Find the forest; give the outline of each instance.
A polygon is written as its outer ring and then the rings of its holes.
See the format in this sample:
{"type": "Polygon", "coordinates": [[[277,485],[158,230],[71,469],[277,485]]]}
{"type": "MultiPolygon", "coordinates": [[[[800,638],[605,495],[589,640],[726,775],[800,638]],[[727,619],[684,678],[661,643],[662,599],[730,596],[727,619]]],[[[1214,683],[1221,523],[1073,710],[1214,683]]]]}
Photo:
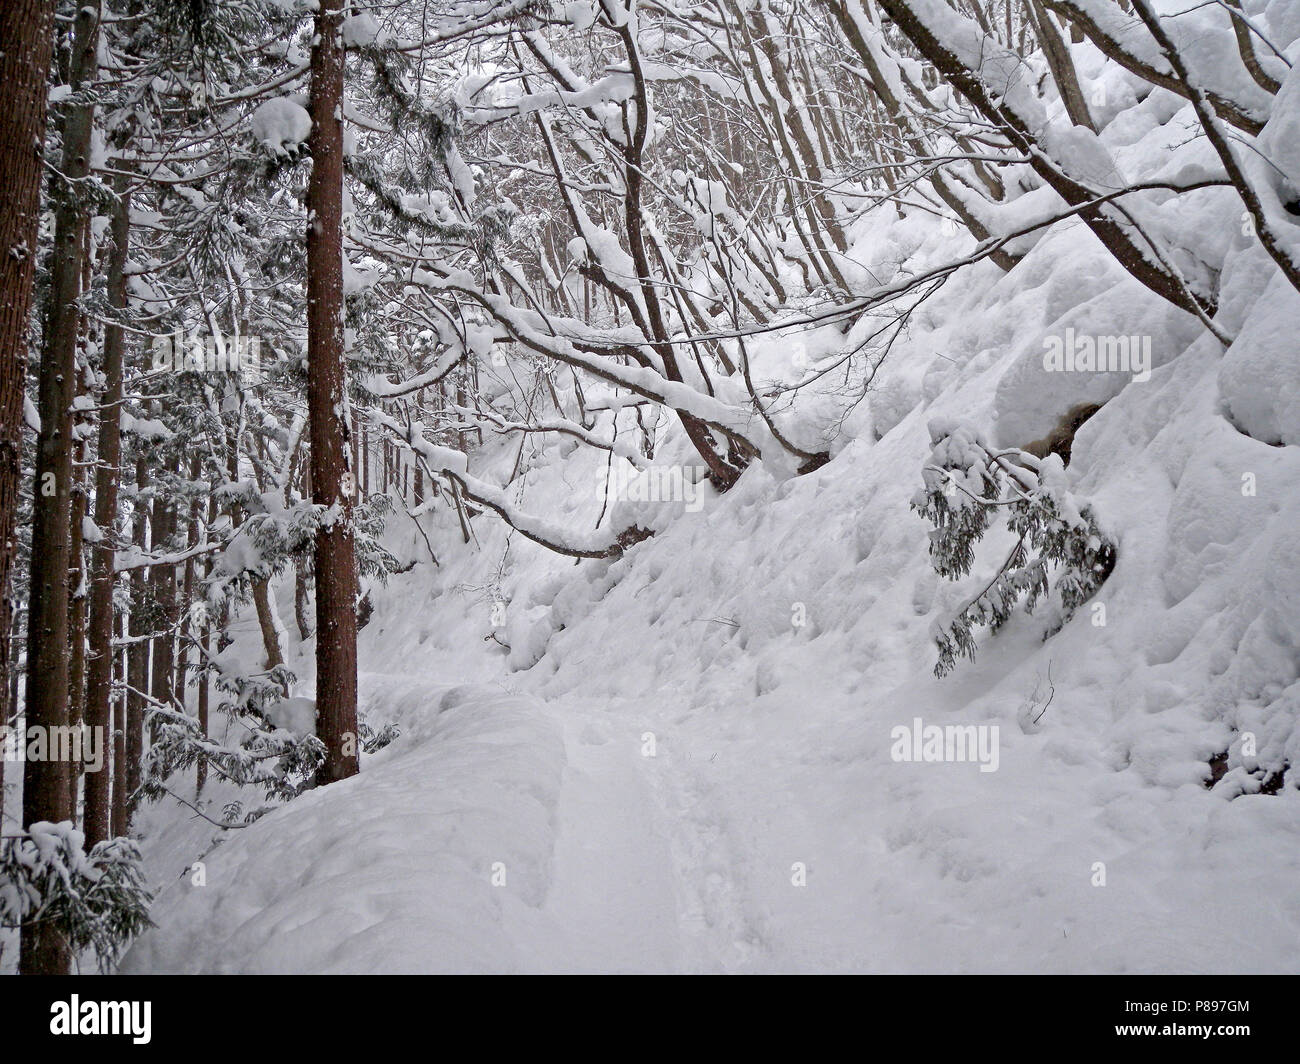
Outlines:
{"type": "Polygon", "coordinates": [[[1268,0],[3,0],[0,20],[0,707],[0,971],[21,973],[836,972],[1300,972],[1300,72],[1300,3],[1268,0]]]}

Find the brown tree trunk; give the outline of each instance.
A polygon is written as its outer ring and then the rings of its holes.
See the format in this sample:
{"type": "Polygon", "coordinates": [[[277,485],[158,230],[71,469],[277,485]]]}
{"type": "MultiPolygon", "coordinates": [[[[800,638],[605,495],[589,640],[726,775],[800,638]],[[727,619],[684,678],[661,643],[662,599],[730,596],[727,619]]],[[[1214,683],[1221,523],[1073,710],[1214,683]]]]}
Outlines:
{"type": "MultiPolygon", "coordinates": [[[[111,835],[115,837],[127,836],[128,831],[126,770],[126,695],[122,694],[114,704],[110,703],[110,721],[112,725],[113,745],[112,763],[113,767],[111,813],[111,835]]],[[[126,651],[124,647],[120,653],[112,654],[117,678],[124,681],[126,677],[126,651]]],[[[126,618],[123,612],[117,617],[116,630],[121,637],[126,635],[126,618]]]]}
{"type": "MultiPolygon", "coordinates": [[[[86,414],[74,413],[72,417],[73,477],[68,580],[69,610],[68,635],[69,675],[68,721],[70,727],[80,729],[84,726],[87,604],[88,582],[85,553],[84,522],[89,515],[88,430],[86,414]]],[[[76,383],[74,387],[74,403],[83,395],[89,396],[93,387],[84,354],[97,328],[88,314],[80,312],[76,383]]],[[[88,216],[83,214],[81,231],[82,291],[89,292],[93,280],[94,248],[88,216]]],[[[74,825],[79,825],[79,794],[84,768],[83,760],[68,763],[69,807],[74,825]]]]}
{"type": "MultiPolygon", "coordinates": [[[[8,723],[16,707],[9,673],[13,610],[9,589],[14,552],[14,532],[21,470],[22,418],[29,321],[38,234],[43,147],[46,129],[46,87],[54,39],[54,0],[6,0],[0,7],[0,85],[4,86],[6,101],[0,112],[0,174],[4,174],[5,190],[0,199],[0,723],[8,723]]],[[[0,792],[3,796],[4,760],[0,757],[0,792]]]]}
{"type": "MultiPolygon", "coordinates": [[[[284,664],[283,649],[280,644],[277,621],[271,601],[269,578],[259,577],[252,580],[252,593],[263,642],[265,655],[264,668],[269,671],[284,664]]],[[[289,693],[285,689],[284,693],[287,698],[289,693]]]]}
{"type": "MultiPolygon", "coordinates": [[[[79,314],[76,305],[81,281],[83,212],[67,183],[85,178],[89,172],[93,104],[77,104],[68,109],[64,126],[62,173],[55,186],[55,228],[38,400],[41,425],[37,443],[29,610],[26,703],[28,727],[65,728],[68,722],[68,584],[72,479],[71,406],[75,382],[79,314]]],[[[66,763],[53,760],[24,761],[23,825],[44,821],[62,822],[70,817],[66,763]]],[[[22,974],[66,974],[71,960],[68,946],[47,922],[22,929],[19,968],[22,974]]],[[[82,8],[77,17],[72,58],[72,87],[74,91],[94,72],[97,17],[93,8],[82,8]]]]}
{"type": "MultiPolygon", "coordinates": [[[[140,786],[144,747],[143,728],[144,695],[148,693],[150,640],[143,638],[150,630],[150,615],[146,569],[136,568],[131,575],[132,605],[127,670],[128,692],[126,702],[125,741],[125,788],[124,803],[140,786]]],[[[142,548],[146,545],[147,509],[141,496],[148,479],[148,465],[142,457],[137,459],[135,476],[136,492],[133,543],[142,548]]],[[[128,817],[134,806],[128,803],[128,817]]]]}
{"type": "MultiPolygon", "coordinates": [[[[208,734],[209,718],[209,683],[207,671],[201,673],[197,698],[197,720],[200,734],[206,738],[208,734]]],[[[196,799],[200,796],[206,782],[207,772],[207,761],[203,758],[199,758],[196,767],[196,799]]],[[[202,655],[205,661],[211,649],[210,630],[206,622],[202,628],[199,638],[202,649],[202,655]]]]}
{"type": "Polygon", "coordinates": [[[1026,9],[1035,29],[1041,47],[1057,86],[1068,116],[1073,124],[1097,131],[1079,83],[1076,70],[1067,45],[1057,30],[1050,13],[1045,10],[1041,0],[1025,0],[1026,9]]]}
{"type": "MultiPolygon", "coordinates": [[[[111,734],[112,716],[111,706],[113,662],[114,527],[117,519],[121,454],[120,418],[123,393],[123,361],[124,333],[121,327],[111,323],[106,330],[103,361],[104,387],[99,418],[98,455],[95,477],[95,521],[102,538],[94,547],[90,597],[89,642],[85,712],[86,724],[107,736],[111,734]]],[[[126,304],[126,264],[128,255],[130,194],[125,178],[117,178],[114,188],[119,197],[112,223],[113,248],[109,265],[108,298],[112,310],[120,315],[126,304]]],[[[111,803],[110,772],[106,763],[104,770],[87,779],[85,790],[85,833],[88,848],[109,837],[111,803]]],[[[121,764],[117,764],[118,790],[122,789],[121,764]]]]}
{"type": "MultiPolygon", "coordinates": [[[[5,709],[0,712],[0,722],[16,727],[21,675],[20,662],[22,611],[18,604],[5,595],[4,606],[9,615],[7,619],[7,629],[1,638],[7,640],[8,646],[7,658],[8,682],[5,694],[5,709]]],[[[0,757],[0,814],[4,813],[3,806],[4,758],[0,757]]]]}
{"type": "Polygon", "coordinates": [[[359,770],[356,749],[356,614],[351,493],[342,490],[349,471],[348,427],[345,421],[342,260],[343,131],[344,55],[340,34],[343,0],[321,0],[316,19],[316,42],[311,55],[311,133],[308,145],[313,162],[308,189],[307,269],[309,390],[312,500],[332,513],[316,535],[317,703],[318,735],[328,750],[317,780],[327,784],[353,775],[359,770]]]}
{"type": "MultiPolygon", "coordinates": [[[[195,600],[196,560],[191,554],[184,563],[179,619],[180,625],[180,635],[176,657],[175,689],[182,704],[186,701],[187,676],[190,645],[194,637],[195,621],[193,605],[195,600]]],[[[187,548],[193,548],[198,544],[202,501],[196,496],[191,502],[187,531],[187,548]]],[[[191,482],[197,482],[202,474],[201,460],[198,455],[193,455],[190,462],[188,477],[191,482]]]]}
{"type": "Polygon", "coordinates": [[[1276,95],[1281,87],[1280,83],[1262,69],[1255,51],[1251,29],[1234,12],[1242,12],[1241,0],[1226,0],[1227,6],[1232,9],[1229,13],[1242,61],[1253,79],[1262,89],[1272,95],[1276,95]]]}
{"type": "MultiPolygon", "coordinates": [[[[83,520],[87,515],[86,481],[85,476],[86,447],[83,439],[74,444],[73,488],[70,524],[69,569],[67,576],[69,603],[68,630],[68,725],[74,729],[84,725],[85,640],[87,599],[86,595],[83,520]]],[[[67,775],[70,814],[74,824],[78,823],[78,797],[83,767],[80,762],[69,762],[67,775]]]]}
{"type": "MultiPolygon", "coordinates": [[[[210,709],[210,679],[205,667],[212,649],[212,619],[205,608],[199,620],[200,658],[201,670],[199,680],[196,712],[200,734],[206,738],[208,734],[210,709]]],[[[196,801],[201,795],[207,779],[207,761],[200,757],[196,767],[196,801]]],[[[208,506],[208,521],[209,527],[219,514],[215,497],[210,496],[208,506]]],[[[211,575],[212,563],[210,556],[205,562],[205,576],[211,575]]]]}
{"type": "MultiPolygon", "coordinates": [[[[153,619],[153,630],[158,633],[153,641],[150,692],[152,698],[168,706],[174,697],[173,676],[175,656],[175,628],[177,620],[176,575],[175,565],[159,564],[149,567],[149,592],[154,606],[153,619]]],[[[152,528],[151,553],[156,554],[166,553],[174,549],[173,539],[177,525],[176,503],[163,497],[160,491],[153,500],[151,524],[152,528]]]]}

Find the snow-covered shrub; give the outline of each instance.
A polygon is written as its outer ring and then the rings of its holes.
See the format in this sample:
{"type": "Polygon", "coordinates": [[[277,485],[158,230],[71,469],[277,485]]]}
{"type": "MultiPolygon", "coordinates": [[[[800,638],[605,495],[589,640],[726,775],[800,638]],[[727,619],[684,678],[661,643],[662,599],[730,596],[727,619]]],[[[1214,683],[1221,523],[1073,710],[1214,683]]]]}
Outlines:
{"type": "Polygon", "coordinates": [[[401,729],[392,721],[386,723],[377,731],[368,724],[363,722],[358,724],[358,732],[363,751],[367,753],[374,753],[390,744],[401,736],[401,729]]]}
{"type": "Polygon", "coordinates": [[[954,580],[968,575],[975,561],[975,544],[985,535],[999,513],[1007,512],[1007,527],[1016,540],[992,579],[946,622],[937,624],[933,633],[940,655],[933,672],[941,678],[955,667],[957,656],[975,658],[975,625],[987,625],[995,634],[1009,619],[1021,599],[1027,613],[1033,611],[1039,600],[1055,590],[1061,611],[1060,621],[1047,632],[1053,635],[1108,577],[1115,563],[1116,546],[1100,528],[1090,505],[1075,500],[1065,488],[1065,468],[1056,454],[1041,460],[1016,449],[994,451],[977,428],[947,419],[935,419],[929,427],[933,451],[923,473],[925,487],[911,501],[912,508],[931,521],[930,556],[935,572],[954,580]],[[1048,583],[1051,569],[1060,570],[1053,587],[1048,583]]]}
{"type": "Polygon", "coordinates": [[[210,772],[229,782],[260,787],[267,797],[286,801],[298,795],[310,784],[326,753],[324,745],[315,735],[301,735],[271,726],[256,714],[244,714],[236,723],[243,731],[242,738],[233,743],[217,741],[204,735],[195,719],[184,714],[157,707],[149,717],[155,728],[155,739],[145,755],[138,798],[155,800],[168,793],[167,780],[203,761],[210,772]]]}
{"type": "MultiPolygon", "coordinates": [[[[247,597],[246,585],[251,577],[274,577],[294,558],[305,559],[309,574],[313,563],[315,538],[321,526],[333,519],[331,508],[300,500],[286,507],[274,492],[260,495],[250,489],[233,494],[248,514],[237,535],[224,552],[217,569],[217,587],[219,592],[242,600],[247,597]]],[[[383,581],[400,566],[398,560],[383,546],[382,537],[388,516],[393,513],[393,502],[386,495],[375,493],[358,501],[351,513],[359,575],[383,581]]]]}
{"type": "Polygon", "coordinates": [[[35,822],[27,832],[5,837],[0,845],[0,926],[9,928],[49,922],[75,952],[93,948],[100,971],[109,971],[127,942],[152,925],[147,911],[154,895],[147,889],[139,850],[132,840],[122,837],[102,841],[86,854],[84,834],[66,822],[35,822]]]}

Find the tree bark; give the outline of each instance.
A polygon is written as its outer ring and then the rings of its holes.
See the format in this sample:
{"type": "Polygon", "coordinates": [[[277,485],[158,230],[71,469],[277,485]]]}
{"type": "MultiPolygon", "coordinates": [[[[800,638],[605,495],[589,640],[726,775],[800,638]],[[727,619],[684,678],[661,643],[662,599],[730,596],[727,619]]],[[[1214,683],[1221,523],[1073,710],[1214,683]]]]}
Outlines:
{"type": "MultiPolygon", "coordinates": [[[[125,788],[124,803],[140,786],[144,747],[143,730],[144,695],[148,693],[150,641],[143,637],[150,631],[148,593],[145,568],[137,568],[131,572],[132,605],[129,634],[133,638],[128,649],[125,736],[125,788]]],[[[133,541],[140,549],[145,547],[148,515],[142,496],[148,478],[148,467],[144,457],[138,457],[136,464],[135,478],[136,490],[133,541]]],[[[135,806],[128,804],[128,819],[135,806]]]]}
{"type": "MultiPolygon", "coordinates": [[[[89,174],[93,103],[72,105],[64,118],[62,176],[55,179],[55,228],[41,365],[38,406],[41,422],[36,455],[28,636],[26,715],[28,727],[60,728],[67,727],[69,686],[68,607],[73,470],[71,436],[71,405],[74,392],[79,315],[77,307],[82,272],[84,211],[78,202],[76,182],[89,174]]],[[[68,763],[54,760],[24,761],[23,825],[44,821],[59,822],[69,819],[68,763]]],[[[67,944],[50,924],[42,923],[22,929],[19,968],[21,974],[59,974],[68,972],[71,958],[67,944]]],[[[74,92],[94,73],[98,19],[94,8],[82,8],[76,19],[70,82],[74,92]]]]}
{"type": "MultiPolygon", "coordinates": [[[[280,643],[279,630],[271,598],[269,579],[264,577],[252,579],[252,593],[262,638],[265,656],[264,668],[269,671],[284,664],[283,648],[280,643]]],[[[288,690],[283,693],[288,697],[288,690]]]]}
{"type": "MultiPolygon", "coordinates": [[[[112,725],[113,747],[112,761],[113,773],[111,788],[111,836],[116,837],[125,837],[129,829],[128,823],[126,773],[126,697],[125,692],[114,704],[110,702],[110,721],[112,725]]],[[[120,652],[112,655],[118,679],[125,681],[127,652],[125,646],[120,652]]],[[[115,626],[119,636],[126,636],[126,615],[119,612],[115,626]]]]}
{"type": "MultiPolygon", "coordinates": [[[[209,733],[210,680],[206,667],[212,648],[212,619],[205,608],[198,623],[201,654],[196,712],[200,734],[206,738],[209,733]]],[[[199,758],[196,767],[196,801],[201,795],[207,779],[207,759],[199,758]]],[[[210,526],[219,514],[215,496],[209,495],[207,520],[210,526]]],[[[205,562],[205,577],[210,576],[213,564],[210,556],[205,562]]]]}
{"type": "Polygon", "coordinates": [[[345,479],[350,481],[348,427],[345,418],[342,258],[343,137],[342,120],[345,57],[340,34],[343,0],[321,0],[316,19],[316,41],[311,54],[311,100],[312,129],[308,144],[313,163],[308,189],[307,265],[308,387],[313,502],[328,511],[316,537],[317,733],[328,751],[316,778],[325,784],[353,776],[358,770],[356,688],[356,602],[351,493],[344,490],[345,479]]]}
{"type": "MultiPolygon", "coordinates": [[[[179,619],[180,635],[176,657],[175,689],[182,704],[186,702],[186,694],[189,652],[196,625],[194,605],[197,573],[195,557],[189,556],[184,563],[179,619]]],[[[187,531],[187,549],[196,546],[199,540],[202,501],[196,496],[191,500],[187,531]]],[[[196,454],[191,457],[188,478],[192,483],[200,479],[202,472],[201,457],[196,454]]]]}
{"type": "Polygon", "coordinates": [[[1271,95],[1276,95],[1281,87],[1280,83],[1263,70],[1255,51],[1250,28],[1234,12],[1242,12],[1241,0],[1226,0],[1227,6],[1232,9],[1229,13],[1241,58],[1251,76],[1259,86],[1271,95]]]}
{"type": "MultiPolygon", "coordinates": [[[[38,237],[43,145],[46,131],[46,86],[54,40],[54,3],[50,0],[7,0],[0,7],[0,83],[6,92],[6,105],[0,109],[0,174],[5,174],[5,193],[0,198],[0,723],[7,723],[16,708],[9,674],[13,610],[9,589],[15,542],[14,534],[21,472],[22,422],[29,322],[38,237]]],[[[0,795],[3,795],[4,761],[0,758],[0,795]]]]}
{"type": "MultiPolygon", "coordinates": [[[[87,485],[84,465],[87,451],[84,439],[78,439],[74,444],[73,487],[70,522],[69,569],[66,577],[68,586],[68,725],[74,729],[84,725],[85,640],[87,612],[83,522],[88,510],[87,485]]],[[[76,762],[68,762],[69,809],[74,825],[78,824],[78,798],[83,766],[76,762]]],[[[74,433],[83,427],[73,418],[74,433]]]]}
{"type": "MultiPolygon", "coordinates": [[[[99,419],[98,452],[95,476],[95,523],[102,537],[93,549],[88,636],[89,643],[85,711],[86,724],[107,736],[111,734],[112,716],[111,706],[113,661],[114,528],[117,518],[120,478],[121,446],[120,423],[123,392],[123,363],[124,333],[119,324],[109,324],[105,336],[103,364],[104,384],[99,419]]],[[[112,248],[107,286],[109,306],[119,316],[126,306],[126,267],[129,239],[130,192],[124,177],[114,181],[118,200],[112,221],[112,248]]],[[[111,776],[107,763],[103,771],[88,777],[85,788],[85,834],[88,848],[109,837],[111,812],[111,776]]],[[[121,764],[116,766],[121,788],[121,764]]]]}
{"type": "MultiPolygon", "coordinates": [[[[149,593],[153,604],[152,629],[157,635],[153,641],[150,692],[152,698],[164,704],[170,704],[174,696],[175,629],[177,621],[177,585],[175,565],[159,564],[149,569],[149,593]]],[[[151,551],[157,555],[174,549],[173,539],[178,523],[175,502],[159,492],[153,499],[151,523],[151,551]]],[[[175,462],[169,461],[165,469],[170,471],[175,462]]]]}
{"type": "Polygon", "coordinates": [[[310,568],[305,558],[296,558],[294,565],[295,574],[294,589],[294,601],[295,619],[300,638],[304,642],[311,637],[312,633],[309,610],[310,606],[309,586],[310,568]]]}
{"type": "Polygon", "coordinates": [[[1094,133],[1098,131],[1087,106],[1068,47],[1058,32],[1050,14],[1042,5],[1042,0],[1025,0],[1026,7],[1069,118],[1074,125],[1086,127],[1094,133]]]}

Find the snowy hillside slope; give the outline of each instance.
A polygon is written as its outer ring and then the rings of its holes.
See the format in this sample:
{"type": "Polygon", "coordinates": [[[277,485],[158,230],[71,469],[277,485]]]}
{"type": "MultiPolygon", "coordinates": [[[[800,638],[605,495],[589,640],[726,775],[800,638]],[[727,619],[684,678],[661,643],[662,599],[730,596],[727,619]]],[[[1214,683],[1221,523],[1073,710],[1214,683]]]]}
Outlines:
{"type": "MultiPolygon", "coordinates": [[[[1189,233],[1222,232],[1219,324],[1237,339],[1227,351],[1197,323],[1170,310],[1113,264],[1080,225],[1061,223],[1005,276],[986,262],[955,277],[915,315],[861,403],[801,427],[813,435],[841,421],[830,464],[799,478],[752,466],[730,492],[687,503],[620,502],[604,522],[653,526],[657,534],[612,563],[557,558],[482,515],[468,548],[445,517],[424,519],[441,567],[433,569],[407,518],[396,516],[389,536],[418,565],[379,590],[361,648],[363,715],[403,726],[403,738],[365,762],[360,777],[305,796],[210,850],[204,887],[173,878],[153,911],[159,925],[127,955],[124,971],[580,971],[1171,972],[1300,971],[1300,368],[1294,348],[1300,301],[1238,227],[1239,204],[1223,189],[1178,202],[1189,233]],[[930,449],[930,420],[968,419],[1006,447],[1042,436],[1070,406],[1086,400],[1105,405],[1078,433],[1067,476],[1118,543],[1118,565],[1094,601],[1047,641],[1052,609],[1017,618],[945,679],[935,679],[931,629],[990,577],[999,556],[991,536],[968,580],[945,582],[929,566],[926,523],[909,508],[930,449]],[[1066,332],[1150,337],[1154,363],[1146,381],[1125,374],[1044,372],[1045,341],[1066,332]],[[891,731],[924,724],[997,726],[998,765],[896,762],[891,731]],[[1211,759],[1228,752],[1222,776],[1211,788],[1211,759]]],[[[556,524],[589,530],[600,512],[605,461],[548,437],[510,490],[556,524]]],[[[1206,163],[1205,147],[1186,143],[1188,112],[1157,91],[1106,130],[1122,166],[1206,163]]],[[[854,255],[878,277],[951,255],[953,242],[931,218],[878,218],[860,223],[854,255]]],[[[179,877],[213,831],[159,807],[145,824],[149,860],[179,877]]],[[[491,444],[470,461],[480,479],[504,479],[515,454],[491,444]]],[[[690,463],[676,426],[658,449],[658,464],[690,463]]],[[[798,341],[813,352],[851,341],[823,329],[798,341]]],[[[788,336],[756,354],[759,368],[790,357],[788,336]]],[[[310,691],[310,643],[291,662],[310,691]]]]}

